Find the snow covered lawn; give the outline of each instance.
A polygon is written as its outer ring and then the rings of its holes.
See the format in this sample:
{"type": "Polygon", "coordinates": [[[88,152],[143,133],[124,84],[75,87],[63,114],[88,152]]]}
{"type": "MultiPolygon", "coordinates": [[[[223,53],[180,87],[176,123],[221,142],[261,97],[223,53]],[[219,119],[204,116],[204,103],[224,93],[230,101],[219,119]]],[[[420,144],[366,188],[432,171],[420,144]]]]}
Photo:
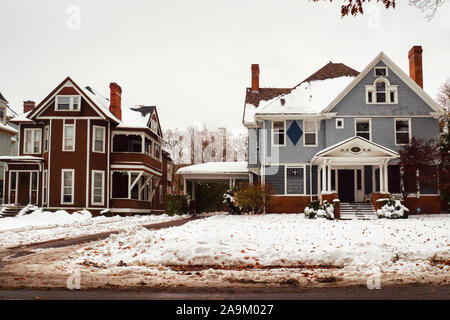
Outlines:
{"type": "Polygon", "coordinates": [[[96,245],[80,250],[75,262],[84,263],[107,267],[114,267],[118,265],[139,266],[172,265],[218,265],[235,266],[248,265],[271,266],[336,266],[381,267],[413,265],[417,268],[424,264],[430,265],[430,261],[450,261],[450,216],[394,220],[385,219],[365,221],[361,220],[343,221],[313,220],[305,219],[303,215],[287,214],[269,214],[257,216],[240,216],[220,215],[189,222],[181,226],[153,231],[141,228],[132,229],[125,233],[114,235],[96,245]]]}
{"type": "Polygon", "coordinates": [[[124,231],[130,228],[143,225],[186,218],[189,216],[175,216],[171,217],[167,215],[153,215],[122,217],[118,216],[110,217],[101,216],[97,217],[93,217],[88,211],[70,214],[64,210],[60,210],[55,212],[43,211],[39,209],[30,214],[14,217],[4,218],[0,218],[0,248],[5,247],[11,247],[19,245],[62,238],[71,238],[83,235],[109,231],[124,231]]]}

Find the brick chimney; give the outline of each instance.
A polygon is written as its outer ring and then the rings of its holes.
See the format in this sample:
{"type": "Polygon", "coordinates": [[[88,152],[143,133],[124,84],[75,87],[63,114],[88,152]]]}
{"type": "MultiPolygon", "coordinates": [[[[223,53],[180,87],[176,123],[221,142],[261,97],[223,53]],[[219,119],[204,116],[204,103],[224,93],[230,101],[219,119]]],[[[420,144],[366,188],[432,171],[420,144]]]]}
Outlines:
{"type": "Polygon", "coordinates": [[[421,46],[413,46],[410,50],[408,54],[409,62],[410,76],[422,89],[423,87],[423,80],[422,59],[422,53],[423,51],[421,46]]]}
{"type": "Polygon", "coordinates": [[[120,86],[116,83],[112,82],[114,83],[110,83],[110,110],[114,115],[116,117],[120,120],[122,120],[121,103],[121,96],[122,90],[120,86]]]}
{"type": "Polygon", "coordinates": [[[27,100],[29,101],[24,101],[23,104],[23,109],[24,113],[28,112],[35,108],[35,102],[33,101],[27,100]]]}
{"type": "Polygon", "coordinates": [[[252,83],[251,88],[252,92],[258,92],[259,90],[259,76],[260,72],[259,68],[259,64],[252,64],[251,68],[252,76],[252,83]]]}

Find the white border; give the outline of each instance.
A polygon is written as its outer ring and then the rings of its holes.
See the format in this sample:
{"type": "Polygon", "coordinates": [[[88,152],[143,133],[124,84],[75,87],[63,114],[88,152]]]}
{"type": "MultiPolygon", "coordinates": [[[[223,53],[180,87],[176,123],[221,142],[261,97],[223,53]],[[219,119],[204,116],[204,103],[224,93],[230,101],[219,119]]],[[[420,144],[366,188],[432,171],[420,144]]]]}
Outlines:
{"type": "Polygon", "coordinates": [[[92,170],[91,173],[91,204],[94,205],[104,205],[105,193],[105,171],[101,170],[92,170]],[[99,172],[102,176],[102,197],[101,202],[95,202],[94,193],[95,183],[94,185],[95,178],[95,174],[98,174],[99,172]]]}
{"type": "Polygon", "coordinates": [[[61,204],[74,204],[74,198],[75,174],[75,170],[73,169],[62,169],[61,172],[61,204]],[[72,183],[71,187],[72,191],[71,195],[72,201],[70,202],[64,202],[64,173],[67,172],[71,172],[72,174],[72,183]]]}
{"type": "MultiPolygon", "coordinates": [[[[412,136],[411,119],[409,118],[405,118],[399,117],[401,118],[394,118],[394,138],[395,146],[402,146],[407,145],[411,142],[412,136]],[[397,141],[397,136],[396,122],[399,121],[408,121],[408,128],[409,142],[405,144],[398,144],[397,141]]],[[[405,131],[397,131],[400,133],[405,133],[405,131]]]]}

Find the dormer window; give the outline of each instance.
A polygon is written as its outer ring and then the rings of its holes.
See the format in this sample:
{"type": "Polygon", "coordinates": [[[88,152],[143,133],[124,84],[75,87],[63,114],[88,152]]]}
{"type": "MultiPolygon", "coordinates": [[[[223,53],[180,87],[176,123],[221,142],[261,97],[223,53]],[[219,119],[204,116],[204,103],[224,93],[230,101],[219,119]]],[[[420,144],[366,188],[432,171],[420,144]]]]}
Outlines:
{"type": "Polygon", "coordinates": [[[158,123],[156,121],[152,120],[151,121],[151,129],[154,133],[158,134],[158,123]]]}
{"type": "Polygon", "coordinates": [[[387,79],[383,77],[378,77],[380,78],[376,79],[373,85],[366,85],[366,104],[398,104],[398,85],[391,85],[387,79]]]}
{"type": "Polygon", "coordinates": [[[80,96],[56,96],[55,102],[57,111],[79,111],[80,109],[80,96]]]}
{"type": "Polygon", "coordinates": [[[386,77],[388,76],[388,72],[386,67],[375,67],[374,69],[374,73],[375,77],[386,77]]]}

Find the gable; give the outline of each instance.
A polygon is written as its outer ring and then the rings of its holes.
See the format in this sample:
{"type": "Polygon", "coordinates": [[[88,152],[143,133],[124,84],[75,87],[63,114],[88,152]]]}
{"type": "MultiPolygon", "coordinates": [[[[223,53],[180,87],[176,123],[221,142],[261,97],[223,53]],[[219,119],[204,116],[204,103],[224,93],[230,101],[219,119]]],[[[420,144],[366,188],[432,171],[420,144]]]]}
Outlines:
{"type": "Polygon", "coordinates": [[[330,105],[324,112],[332,112],[338,115],[365,116],[375,115],[382,116],[429,116],[431,114],[441,113],[442,111],[438,104],[433,100],[408,76],[386,56],[381,52],[365,69],[330,105]],[[374,67],[386,67],[388,71],[386,78],[392,86],[398,86],[398,102],[395,104],[366,104],[366,85],[373,85],[375,81],[374,67]]]}
{"type": "Polygon", "coordinates": [[[48,117],[99,117],[101,116],[89,103],[85,97],[81,96],[80,111],[57,111],[55,105],[56,95],[79,95],[79,93],[72,87],[62,87],[56,94],[55,96],[48,100],[44,105],[41,112],[35,117],[38,119],[48,117]]]}

